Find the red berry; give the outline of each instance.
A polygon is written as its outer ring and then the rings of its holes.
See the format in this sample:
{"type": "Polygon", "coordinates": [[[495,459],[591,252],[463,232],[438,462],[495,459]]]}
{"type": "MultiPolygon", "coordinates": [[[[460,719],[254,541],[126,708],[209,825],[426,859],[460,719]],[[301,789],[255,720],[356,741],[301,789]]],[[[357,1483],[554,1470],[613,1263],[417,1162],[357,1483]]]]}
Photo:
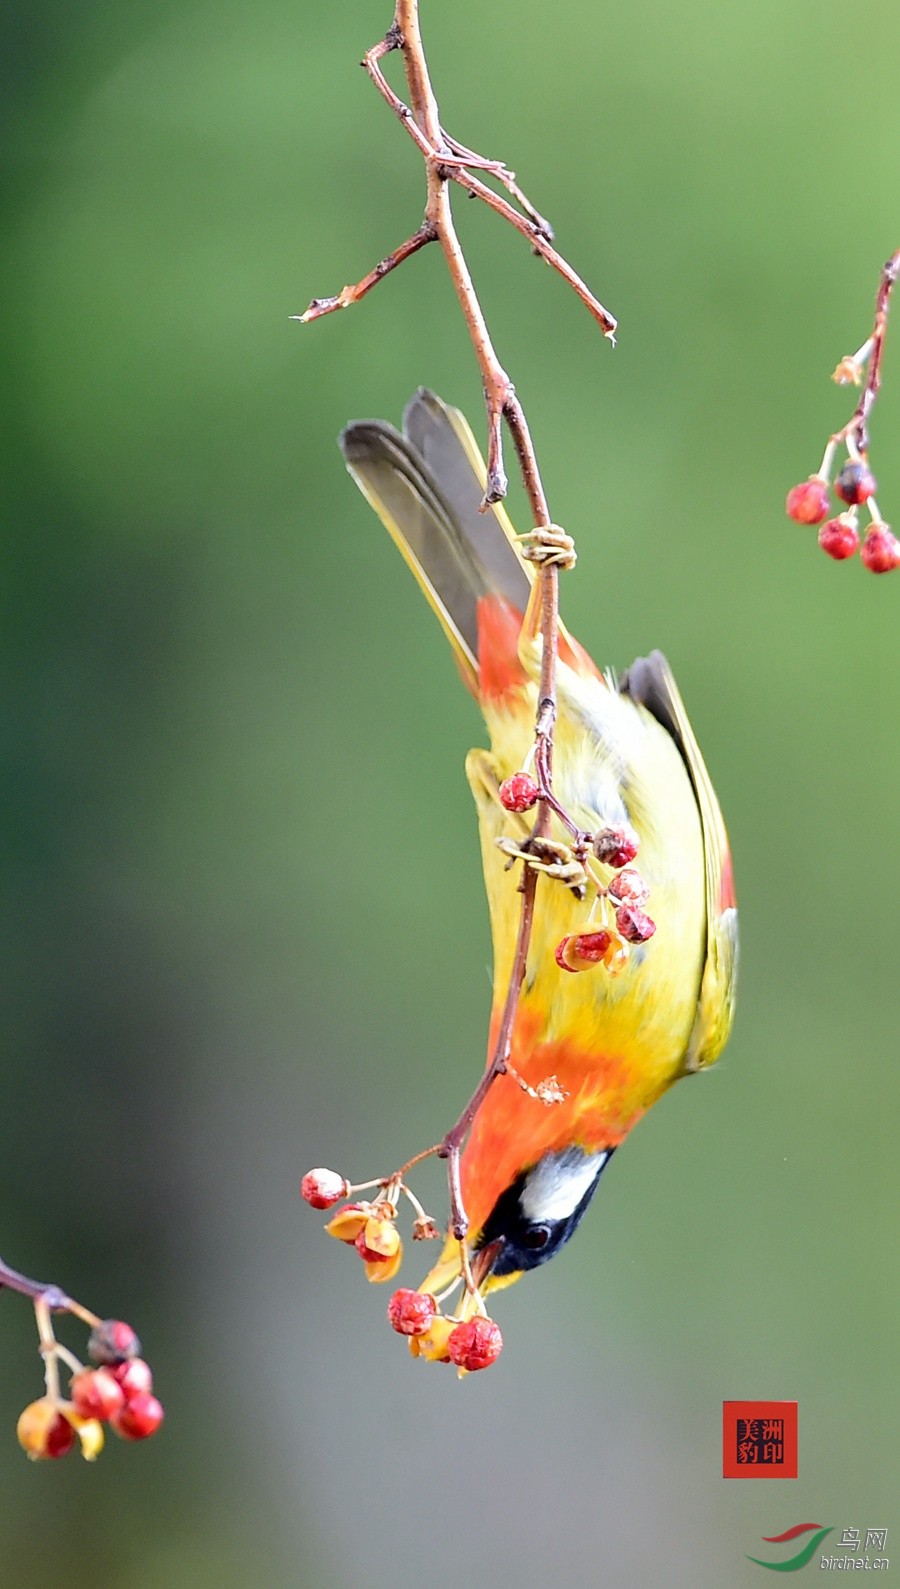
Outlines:
{"type": "Polygon", "coordinates": [[[152,1372],[147,1362],[141,1358],[134,1358],[116,1368],[112,1371],[126,1401],[130,1401],[136,1394],[151,1391],[153,1382],[152,1372]]]}
{"type": "Polygon", "coordinates": [[[164,1410],[157,1398],[147,1392],[138,1392],[135,1396],[128,1400],[122,1409],[110,1419],[111,1426],[119,1436],[132,1440],[138,1440],[150,1437],[156,1432],[164,1418],[164,1410]]]}
{"type": "Polygon", "coordinates": [[[390,1262],[394,1254],[389,1252],[380,1252],[366,1243],[366,1228],[364,1227],[358,1234],[353,1243],[356,1250],[365,1262],[378,1264],[390,1262]]]}
{"type": "Polygon", "coordinates": [[[787,494],[786,509],[788,516],[796,522],[803,524],[817,524],[826,518],[829,510],[829,494],[826,482],[819,475],[811,475],[808,480],[793,487],[787,494]]]}
{"type": "Polygon", "coordinates": [[[875,479],[870,469],[862,461],[850,459],[844,464],[835,481],[834,488],[837,495],[848,505],[857,505],[866,502],[874,493],[877,488],[875,479]]]}
{"type": "Polygon", "coordinates": [[[570,953],[575,957],[593,963],[601,962],[607,954],[612,940],[609,932],[602,929],[595,932],[576,935],[572,941],[570,953]]]}
{"type": "Polygon", "coordinates": [[[632,943],[646,942],[656,932],[656,923],[641,909],[628,905],[621,905],[616,913],[616,924],[623,938],[632,943]]]}
{"type": "Polygon", "coordinates": [[[301,1182],[301,1195],[310,1206],[317,1209],[328,1209],[338,1202],[347,1194],[348,1186],[346,1180],[335,1172],[325,1168],[317,1168],[304,1175],[301,1182]]]}
{"type": "Polygon", "coordinates": [[[554,954],[556,963],[560,968],[569,972],[574,972],[576,968],[568,964],[565,957],[567,953],[570,942],[570,936],[568,935],[557,944],[554,954]]]}
{"type": "Polygon", "coordinates": [[[598,963],[607,959],[613,941],[611,933],[602,929],[592,933],[568,935],[560,941],[555,950],[555,959],[560,968],[570,972],[577,972],[583,970],[589,965],[598,963]]]}
{"type": "Polygon", "coordinates": [[[65,1456],[70,1450],[75,1442],[76,1434],[73,1427],[64,1416],[59,1415],[47,1432],[44,1455],[48,1458],[55,1459],[65,1456]]]}
{"type": "Polygon", "coordinates": [[[610,882],[608,889],[610,896],[621,903],[639,907],[643,905],[649,897],[650,891],[649,887],[639,872],[632,868],[624,868],[610,882]]]}
{"type": "Polygon", "coordinates": [[[497,1323],[483,1316],[477,1316],[456,1326],[448,1337],[447,1348],[451,1361],[467,1371],[472,1372],[491,1366],[496,1360],[502,1349],[502,1336],[497,1323]]]}
{"type": "Polygon", "coordinates": [[[29,1457],[34,1460],[62,1458],[71,1450],[75,1440],[75,1428],[47,1396],[26,1406],[17,1421],[17,1438],[29,1457]]]}
{"type": "Polygon", "coordinates": [[[818,531],[818,542],[823,551],[836,560],[844,560],[853,555],[859,546],[859,536],[855,525],[842,517],[826,521],[818,531]]]}
{"type": "Polygon", "coordinates": [[[638,838],[633,829],[625,825],[603,828],[595,837],[593,844],[594,853],[601,862],[615,869],[626,866],[635,859],[638,849],[638,838]]]}
{"type": "Polygon", "coordinates": [[[393,1329],[401,1334],[409,1336],[418,1336],[426,1333],[436,1313],[436,1304],[434,1298],[429,1294],[401,1288],[396,1291],[391,1298],[387,1310],[388,1318],[393,1329]]]}
{"type": "Polygon", "coordinates": [[[133,1359],[116,1371],[105,1367],[85,1370],[75,1375],[71,1381],[70,1392],[75,1410],[81,1418],[107,1421],[122,1408],[127,1395],[121,1380],[122,1371],[126,1372],[143,1360],[133,1359]]]}
{"type": "Polygon", "coordinates": [[[140,1342],[134,1330],[126,1322],[115,1320],[105,1320],[93,1328],[88,1341],[87,1352],[91,1361],[98,1365],[109,1366],[139,1355],[141,1350],[140,1342]]]}
{"type": "Polygon", "coordinates": [[[499,789],[499,799],[505,809],[512,812],[522,813],[531,809],[538,800],[539,790],[537,783],[528,773],[519,772],[514,774],[501,783],[499,789]]]}
{"type": "Polygon", "coordinates": [[[900,566],[900,543],[886,524],[881,523],[872,525],[866,534],[860,554],[863,565],[873,573],[882,573],[890,571],[900,566]]]}

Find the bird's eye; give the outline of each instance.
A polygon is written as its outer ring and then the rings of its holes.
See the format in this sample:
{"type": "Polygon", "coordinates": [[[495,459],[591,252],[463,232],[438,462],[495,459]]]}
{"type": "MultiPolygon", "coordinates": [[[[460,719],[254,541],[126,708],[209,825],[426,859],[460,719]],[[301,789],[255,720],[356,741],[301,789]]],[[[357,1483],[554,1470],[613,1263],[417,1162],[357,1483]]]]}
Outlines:
{"type": "Polygon", "coordinates": [[[521,1243],[523,1247],[529,1250],[539,1250],[545,1247],[550,1240],[551,1230],[549,1224],[538,1223],[529,1226],[522,1236],[521,1243]]]}

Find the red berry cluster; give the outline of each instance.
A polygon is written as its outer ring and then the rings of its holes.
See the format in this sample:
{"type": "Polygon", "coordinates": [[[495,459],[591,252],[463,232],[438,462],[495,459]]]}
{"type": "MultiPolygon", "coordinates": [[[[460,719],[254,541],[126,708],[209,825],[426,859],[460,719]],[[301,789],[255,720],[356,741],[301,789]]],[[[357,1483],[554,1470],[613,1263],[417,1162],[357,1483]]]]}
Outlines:
{"type": "Polygon", "coordinates": [[[162,1405],[152,1393],[153,1377],[148,1363],[142,1358],[140,1341],[131,1327],[121,1321],[110,1320],[94,1328],[88,1343],[88,1356],[95,1367],[75,1375],[71,1384],[72,1402],[81,1413],[80,1402],[95,1409],[81,1414],[109,1422],[115,1433],[126,1439],[137,1440],[148,1438],[156,1432],[165,1417],[162,1405]]]}
{"type": "Polygon", "coordinates": [[[327,1232],[341,1242],[354,1248],[364,1263],[367,1279],[382,1284],[395,1276],[402,1262],[402,1241],[396,1226],[399,1198],[402,1194],[412,1203],[416,1214],[412,1228],[413,1240],[438,1239],[439,1232],[435,1221],[428,1216],[403,1179],[403,1172],[393,1177],[354,1186],[331,1169],[317,1168],[304,1175],[301,1182],[301,1194],[306,1202],[316,1209],[330,1209],[344,1197],[371,1187],[379,1187],[379,1194],[374,1201],[352,1201],[337,1209],[325,1227],[327,1232]]]}
{"type": "MultiPolygon", "coordinates": [[[[500,1354],[503,1340],[498,1326],[485,1315],[479,1293],[473,1289],[465,1292],[460,1317],[441,1314],[435,1295],[402,1287],[392,1294],[387,1311],[391,1328],[408,1339],[411,1354],[428,1360],[454,1363],[463,1374],[490,1366],[500,1354]]],[[[369,1184],[381,1188],[374,1201],[351,1201],[336,1209],[324,1229],[343,1244],[353,1247],[363,1260],[368,1280],[378,1283],[393,1279],[402,1260],[402,1243],[396,1227],[397,1201],[401,1193],[413,1203],[417,1216],[413,1225],[413,1240],[439,1237],[436,1222],[425,1213],[404,1180],[405,1170],[391,1178],[369,1184]]],[[[343,1196],[363,1190],[364,1186],[353,1186],[331,1170],[321,1168],[308,1172],[301,1181],[302,1197],[314,1208],[332,1207],[343,1196]]]]}
{"type": "Polygon", "coordinates": [[[636,858],[638,847],[637,836],[630,827],[621,826],[602,829],[592,840],[592,851],[602,863],[614,869],[616,874],[605,888],[597,887],[598,900],[610,900],[614,908],[615,925],[595,926],[588,924],[582,932],[566,935],[555,949],[556,963],[565,971],[577,973],[601,962],[613,974],[622,969],[627,957],[627,945],[647,942],[656,931],[656,923],[642,908],[649,898],[650,890],[641,874],[628,864],[636,858]]]}
{"type": "Polygon", "coordinates": [[[104,1447],[103,1425],[107,1423],[119,1437],[134,1441],[151,1437],[161,1425],[165,1412],[152,1391],[152,1372],[140,1354],[140,1343],[133,1329],[121,1320],[106,1320],[95,1325],[88,1343],[88,1356],[95,1367],[83,1367],[59,1346],[48,1354],[53,1364],[46,1395],[25,1408],[17,1423],[17,1438],[32,1460],[56,1460],[70,1453],[78,1438],[84,1458],[93,1461],[104,1447]],[[58,1395],[58,1358],[63,1358],[75,1367],[70,1386],[70,1401],[58,1395]]]}
{"type": "Polygon", "coordinates": [[[397,1209],[384,1198],[373,1203],[363,1202],[349,1203],[340,1208],[325,1227],[328,1233],[355,1250],[364,1263],[367,1277],[373,1283],[383,1283],[393,1278],[399,1270],[402,1260],[402,1241],[396,1227],[397,1209]]]}
{"type": "Polygon", "coordinates": [[[650,890],[643,877],[633,868],[624,868],[613,878],[607,888],[608,895],[616,902],[616,925],[621,936],[630,943],[640,943],[648,940],[656,932],[656,923],[640,908],[648,901],[650,890]]]}
{"type": "Polygon", "coordinates": [[[434,1296],[402,1288],[393,1294],[388,1307],[388,1319],[395,1331],[408,1337],[412,1354],[433,1361],[456,1364],[461,1373],[474,1372],[490,1366],[496,1361],[502,1349],[502,1335],[498,1325],[483,1313],[458,1320],[439,1314],[434,1296]]]}
{"type": "Polygon", "coordinates": [[[837,516],[829,518],[831,506],[828,482],[824,470],[795,486],[787,493],[786,506],[787,515],[799,524],[819,525],[818,542],[823,551],[834,560],[842,561],[852,557],[861,546],[857,509],[866,504],[871,520],[862,540],[860,559],[865,567],[875,573],[884,573],[900,566],[900,542],[881,519],[875,501],[876,481],[866,462],[860,456],[850,456],[834,479],[834,493],[847,508],[837,516]]]}
{"type": "MultiPolygon", "coordinates": [[[[613,973],[621,968],[627,955],[626,945],[644,943],[656,932],[656,924],[641,907],[649,896],[649,890],[637,871],[623,871],[637,856],[638,837],[629,824],[608,826],[593,834],[580,832],[556,804],[555,809],[570,826],[579,847],[575,852],[582,859],[589,847],[601,863],[621,873],[608,887],[597,886],[597,898],[610,898],[615,904],[615,928],[586,928],[584,932],[567,935],[556,947],[555,958],[560,969],[574,973],[601,962],[613,973]]],[[[530,810],[540,798],[539,785],[528,772],[521,769],[501,782],[498,792],[500,803],[508,812],[521,813],[530,810]]]]}

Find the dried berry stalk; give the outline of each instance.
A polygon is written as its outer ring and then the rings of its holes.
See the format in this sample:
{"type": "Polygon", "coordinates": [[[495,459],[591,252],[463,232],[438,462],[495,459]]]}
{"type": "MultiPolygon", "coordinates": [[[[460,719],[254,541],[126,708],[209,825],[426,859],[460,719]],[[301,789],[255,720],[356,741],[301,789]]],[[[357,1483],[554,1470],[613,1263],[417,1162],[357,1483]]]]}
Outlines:
{"type": "Polygon", "coordinates": [[[384,39],[367,52],[362,63],[373,83],[409,133],[424,159],[426,174],[426,205],[421,226],[361,280],[331,297],[314,299],[298,319],[305,324],[358,302],[384,277],[430,242],[439,243],[464,317],[482,377],[488,432],[485,507],[504,498],[508,484],[503,461],[502,430],[504,421],[512,439],[534,523],[524,552],[538,567],[541,661],[533,759],[537,814],[531,838],[514,853],[524,861],[518,934],[506,996],[492,1057],[467,1105],[443,1139],[380,1185],[382,1198],[372,1206],[376,1228],[395,1191],[409,1192],[403,1180],[412,1163],[433,1153],[447,1161],[451,1231],[460,1242],[468,1291],[475,1292],[465,1241],[468,1223],[460,1186],[460,1151],[480,1106],[496,1079],[507,1071],[513,1030],[531,938],[542,843],[546,845],[552,811],[559,815],[574,835],[570,865],[580,866],[589,836],[580,834],[555,798],[552,786],[558,644],[558,582],[560,568],[575,565],[573,540],[552,522],[526,417],[512,383],[496,354],[454,224],[449,191],[453,182],[488,206],[527,238],[533,250],[565,279],[612,342],[617,323],[551,243],[552,228],[526,199],[513,174],[502,162],[482,159],[443,131],[420,32],[417,0],[396,0],[394,20],[384,39]],[[383,75],[382,60],[397,50],[402,56],[410,103],[400,100],[383,75]],[[491,189],[475,172],[495,178],[511,196],[513,203],[491,189]]]}

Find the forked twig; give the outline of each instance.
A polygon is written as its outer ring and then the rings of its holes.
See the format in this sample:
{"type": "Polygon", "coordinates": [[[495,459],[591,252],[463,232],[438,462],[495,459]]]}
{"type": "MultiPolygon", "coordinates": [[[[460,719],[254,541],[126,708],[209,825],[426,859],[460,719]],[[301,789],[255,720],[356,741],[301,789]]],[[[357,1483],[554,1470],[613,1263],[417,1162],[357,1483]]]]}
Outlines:
{"type": "MultiPolygon", "coordinates": [[[[449,182],[454,182],[495,211],[526,238],[534,251],[565,279],[595,319],[606,337],[613,341],[617,322],[552,244],[552,228],[528,200],[504,162],[485,159],[443,132],[419,29],[417,0],[397,0],[394,21],[383,40],[366,52],[362,63],[375,86],[413,139],[426,164],[426,212],[420,228],[356,284],[345,286],[339,295],[314,299],[298,319],[304,324],[357,302],[398,265],[430,241],[440,242],[482,372],[488,416],[488,465],[487,504],[502,499],[508,485],[502,459],[501,420],[506,419],[521,459],[522,447],[515,434],[528,438],[524,418],[506,405],[514,396],[512,384],[497,359],[456,232],[449,199],[449,182]],[[402,53],[411,104],[405,103],[390,86],[381,68],[381,61],[397,49],[402,53]],[[518,203],[520,210],[471,173],[474,169],[496,177],[518,203]]],[[[550,522],[538,512],[539,501],[526,481],[537,524],[550,522]]]]}

